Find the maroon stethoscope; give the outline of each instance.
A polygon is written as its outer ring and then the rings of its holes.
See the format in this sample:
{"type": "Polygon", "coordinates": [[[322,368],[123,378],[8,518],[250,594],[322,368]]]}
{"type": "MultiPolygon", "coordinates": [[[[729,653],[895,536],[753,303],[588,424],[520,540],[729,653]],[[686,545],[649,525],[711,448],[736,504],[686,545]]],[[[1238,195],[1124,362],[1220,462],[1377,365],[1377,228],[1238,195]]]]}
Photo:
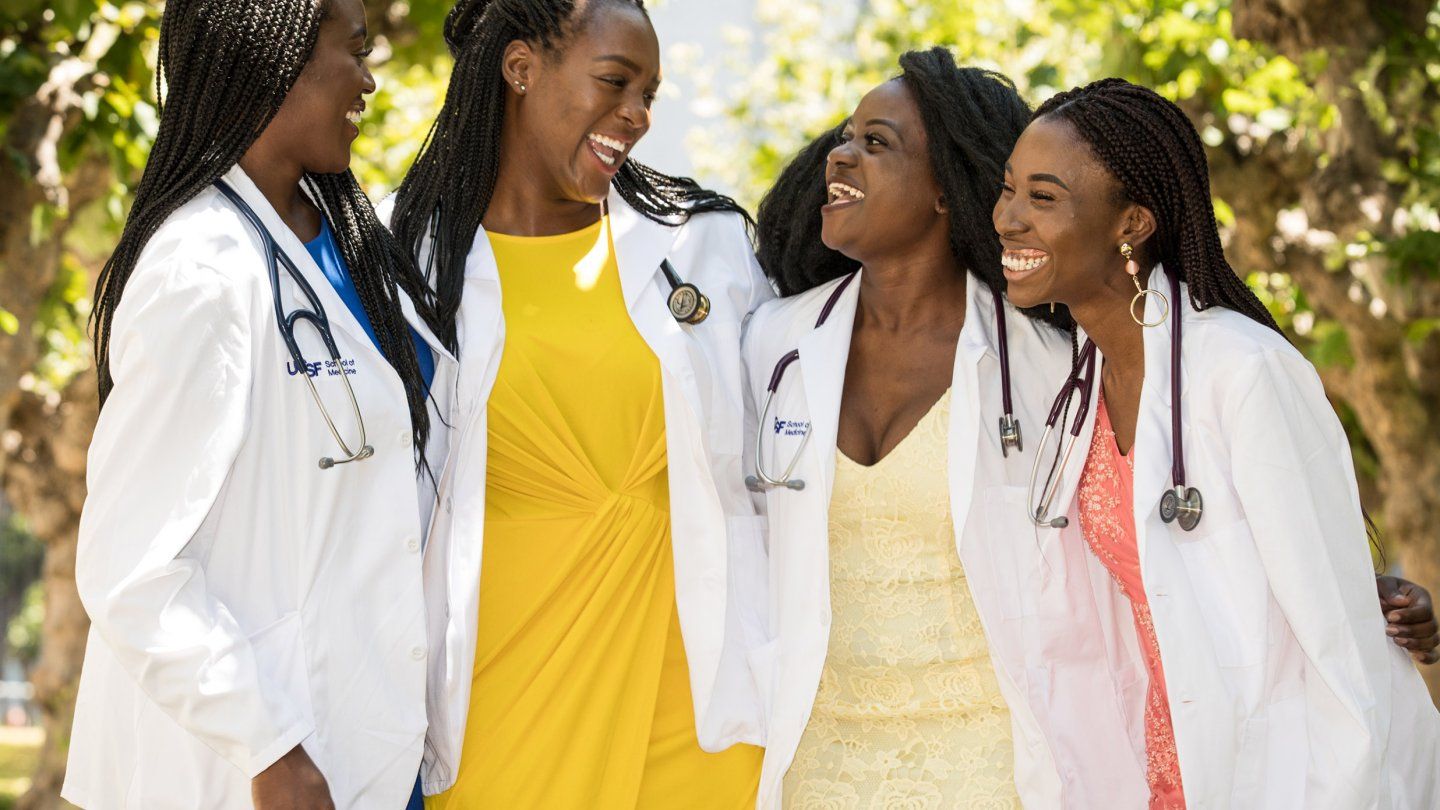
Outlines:
{"type": "MultiPolygon", "coordinates": [[[[1091,404],[1091,396],[1096,370],[1096,347],[1088,337],[1077,358],[1070,376],[1053,403],[1040,444],[1043,450],[1074,395],[1079,397],[1075,421],[1066,430],[1070,435],[1063,452],[1058,454],[1058,467],[1053,461],[1040,500],[1036,503],[1035,492],[1042,452],[1036,455],[1030,480],[1028,503],[1034,505],[1030,517],[1036,526],[1044,528],[1065,528],[1070,523],[1066,516],[1048,517],[1060,485],[1060,478],[1056,473],[1067,466],[1085,423],[1091,404]]],[[[1165,489],[1160,501],[1159,512],[1164,523],[1178,522],[1185,531],[1194,530],[1203,514],[1203,500],[1198,488],[1187,487],[1181,432],[1181,348],[1180,283],[1178,277],[1171,275],[1169,280],[1172,297],[1171,371],[1172,487],[1165,489]]]]}
{"type": "MultiPolygon", "coordinates": [[[[768,384],[755,438],[755,474],[745,477],[746,486],[752,491],[761,492],[774,488],[784,488],[797,491],[805,489],[805,481],[793,475],[809,438],[810,428],[804,425],[800,442],[784,471],[775,477],[766,473],[763,451],[764,426],[768,423],[772,402],[786,371],[800,356],[798,349],[793,349],[781,357],[775,366],[768,384]]],[[[1003,298],[997,293],[992,296],[995,304],[1001,372],[1004,415],[999,418],[999,434],[1002,452],[1006,457],[1011,448],[1023,453],[1020,424],[1013,414],[1009,367],[1008,343],[1003,298]]],[[[826,322],[844,292],[856,277],[857,273],[851,273],[836,286],[822,308],[814,328],[818,328],[826,322]]]]}

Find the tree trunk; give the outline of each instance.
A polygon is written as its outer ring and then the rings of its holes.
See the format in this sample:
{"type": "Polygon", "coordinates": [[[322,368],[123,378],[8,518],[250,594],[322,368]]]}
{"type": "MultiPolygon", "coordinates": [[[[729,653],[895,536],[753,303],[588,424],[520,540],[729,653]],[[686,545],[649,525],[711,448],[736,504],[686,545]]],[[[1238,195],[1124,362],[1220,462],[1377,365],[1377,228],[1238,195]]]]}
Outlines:
{"type": "MultiPolygon", "coordinates": [[[[1320,369],[1330,395],[1351,407],[1379,462],[1377,482],[1384,504],[1378,511],[1392,562],[1399,573],[1440,594],[1440,491],[1440,340],[1436,333],[1417,342],[1406,335],[1406,325],[1421,317],[1440,317],[1440,283],[1421,274],[1401,281],[1382,257],[1370,256],[1332,270],[1335,238],[1342,244],[1358,241],[1365,232],[1382,241],[1396,236],[1393,221],[1404,189],[1386,182],[1379,171],[1383,161],[1408,158],[1400,150],[1401,138],[1385,134],[1369,114],[1354,79],[1374,53],[1393,46],[1409,32],[1421,31],[1434,0],[1233,0],[1234,35],[1265,44],[1300,65],[1319,51],[1326,54],[1325,66],[1313,82],[1317,95],[1338,111],[1337,124],[1318,134],[1319,154],[1308,153],[1279,136],[1248,152],[1229,142],[1212,151],[1215,190],[1235,209],[1237,221],[1230,246],[1239,266],[1249,270],[1274,269],[1289,273],[1318,316],[1338,322],[1344,328],[1353,363],[1320,369]],[[1277,219],[1284,210],[1304,212],[1306,233],[1282,232],[1277,219]]],[[[1440,703],[1440,666],[1424,671],[1433,697],[1440,703]]]]}
{"type": "Polygon", "coordinates": [[[16,810],[49,810],[67,805],[58,798],[65,771],[75,698],[89,624],[75,585],[75,559],[78,522],[85,495],[86,452],[97,414],[97,393],[94,375],[86,373],[75,378],[56,403],[32,394],[24,394],[9,418],[18,444],[8,448],[3,485],[14,506],[28,517],[32,530],[46,545],[43,578],[45,605],[40,659],[32,675],[36,701],[42,712],[45,740],[30,790],[20,799],[16,810]]]}
{"type": "Polygon", "coordinates": [[[85,455],[98,408],[94,373],[85,370],[58,395],[40,393],[31,376],[41,352],[40,307],[59,276],[66,235],[76,213],[103,196],[112,173],[104,155],[90,155],[66,173],[59,160],[64,137],[83,121],[81,94],[93,84],[95,65],[73,56],[58,61],[37,93],[21,103],[9,120],[0,146],[8,156],[0,162],[0,303],[20,324],[14,336],[0,332],[0,476],[7,497],[47,547],[42,575],[45,608],[40,659],[32,678],[46,736],[30,791],[21,800],[16,810],[38,810],[64,806],[59,798],[88,623],[77,594],[74,577],[76,535],[85,489],[85,455]],[[51,214],[46,232],[32,234],[32,215],[39,208],[51,214]]]}

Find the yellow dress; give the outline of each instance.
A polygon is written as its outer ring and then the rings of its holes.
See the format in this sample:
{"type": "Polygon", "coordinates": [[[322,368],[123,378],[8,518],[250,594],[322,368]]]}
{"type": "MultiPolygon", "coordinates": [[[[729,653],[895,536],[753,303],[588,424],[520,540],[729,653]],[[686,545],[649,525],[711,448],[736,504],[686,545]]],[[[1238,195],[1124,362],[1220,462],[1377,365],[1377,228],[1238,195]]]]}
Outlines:
{"type": "Polygon", "coordinates": [[[477,647],[472,694],[457,782],[448,792],[426,800],[427,810],[635,810],[734,810],[754,806],[762,751],[742,745],[714,755],[698,748],[685,655],[675,605],[661,374],[657,360],[632,324],[624,303],[607,220],[584,230],[552,237],[489,236],[499,266],[506,330],[503,356],[489,406],[487,505],[477,647]]]}
{"type": "Polygon", "coordinates": [[[930,810],[1018,808],[1010,718],[988,655],[987,644],[955,547],[946,471],[950,397],[948,391],[894,450],[872,467],[861,466],[838,452],[829,519],[832,621],[829,649],[812,715],[783,785],[786,810],[930,810]]]}

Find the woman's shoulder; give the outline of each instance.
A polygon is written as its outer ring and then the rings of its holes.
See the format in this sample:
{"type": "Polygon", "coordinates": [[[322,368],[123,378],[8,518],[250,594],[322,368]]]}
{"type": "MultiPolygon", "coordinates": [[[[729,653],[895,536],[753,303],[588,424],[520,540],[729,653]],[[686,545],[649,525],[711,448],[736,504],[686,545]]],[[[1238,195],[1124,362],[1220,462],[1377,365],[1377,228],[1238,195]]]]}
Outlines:
{"type": "Polygon", "coordinates": [[[257,235],[248,220],[224,199],[215,188],[210,187],[196,195],[167,217],[147,242],[136,264],[135,273],[144,272],[145,268],[175,262],[225,270],[234,277],[245,275],[242,269],[253,269],[256,278],[264,275],[265,269],[257,235]]]}

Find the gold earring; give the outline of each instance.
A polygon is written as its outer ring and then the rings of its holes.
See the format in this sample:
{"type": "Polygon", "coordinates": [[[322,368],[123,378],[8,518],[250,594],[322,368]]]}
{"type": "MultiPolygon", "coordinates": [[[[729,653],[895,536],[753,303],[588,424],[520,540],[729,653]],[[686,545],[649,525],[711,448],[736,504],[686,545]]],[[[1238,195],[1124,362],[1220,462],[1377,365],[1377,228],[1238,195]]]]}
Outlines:
{"type": "Polygon", "coordinates": [[[1130,315],[1135,322],[1143,327],[1149,328],[1161,325],[1168,318],[1169,310],[1169,301],[1160,291],[1142,287],[1138,279],[1139,267],[1133,256],[1133,248],[1127,241],[1120,246],[1119,251],[1126,260],[1125,269],[1130,276],[1137,291],[1136,295],[1132,298],[1129,307],[1130,315]],[[1150,295],[1157,296],[1163,311],[1155,322],[1147,322],[1143,319],[1145,298],[1150,295]],[[1136,303],[1141,304],[1140,316],[1136,314],[1136,303]]]}

